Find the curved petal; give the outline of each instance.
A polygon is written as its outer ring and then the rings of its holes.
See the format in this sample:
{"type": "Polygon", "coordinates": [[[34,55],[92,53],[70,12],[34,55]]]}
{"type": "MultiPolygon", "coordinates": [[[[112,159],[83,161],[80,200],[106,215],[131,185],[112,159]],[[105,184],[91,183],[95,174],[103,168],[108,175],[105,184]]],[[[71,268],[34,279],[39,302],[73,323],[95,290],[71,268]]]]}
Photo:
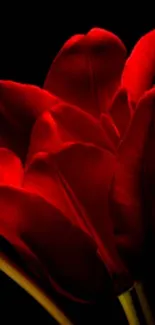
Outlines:
{"type": "Polygon", "coordinates": [[[0,81],[0,111],[1,129],[1,133],[2,143],[17,153],[22,159],[26,153],[28,145],[31,128],[37,117],[45,111],[50,109],[52,105],[58,102],[57,98],[46,91],[34,86],[30,85],[26,85],[10,81],[0,81]]]}
{"type": "Polygon", "coordinates": [[[60,134],[62,134],[62,139],[65,139],[75,141],[81,141],[93,144],[97,146],[106,148],[112,151],[115,149],[113,144],[109,136],[101,126],[100,121],[96,120],[96,119],[86,112],[81,111],[78,107],[72,105],[64,104],[60,103],[52,108],[50,111],[58,126],[60,134]]]}
{"type": "Polygon", "coordinates": [[[60,97],[64,100],[81,108],[97,117],[99,117],[100,112],[105,112],[108,108],[112,98],[118,86],[125,60],[126,54],[125,48],[119,38],[110,32],[103,29],[95,28],[85,35],[76,35],[74,36],[66,42],[56,57],[51,66],[44,84],[44,88],[60,97]]]}
{"type": "Polygon", "coordinates": [[[24,173],[21,161],[20,160],[14,153],[9,150],[5,148],[0,148],[0,187],[3,183],[3,185],[21,186],[23,178],[23,173],[24,173]]]}
{"type": "Polygon", "coordinates": [[[128,98],[128,94],[126,90],[124,89],[120,89],[116,94],[113,101],[109,111],[109,113],[114,123],[119,131],[121,137],[123,136],[129,125],[130,124],[133,113],[133,110],[129,102],[128,98]]]}
{"type": "Polygon", "coordinates": [[[30,164],[27,168],[25,172],[25,178],[24,176],[23,186],[26,190],[39,195],[49,202],[54,206],[58,208],[65,217],[70,220],[73,224],[78,225],[80,224],[80,226],[84,231],[88,233],[88,231],[83,221],[84,220],[80,220],[79,213],[65,188],[63,180],[55,163],[53,156],[45,153],[39,153],[34,156],[30,164]]]}
{"type": "Polygon", "coordinates": [[[110,196],[114,222],[118,243],[122,250],[125,250],[126,254],[132,252],[132,254],[136,254],[139,249],[141,249],[141,245],[144,239],[144,224],[142,199],[141,194],[141,179],[143,156],[152,117],[154,103],[155,101],[155,90],[152,90],[145,95],[141,100],[136,110],[130,126],[118,150],[117,165],[110,196]]]}
{"type": "Polygon", "coordinates": [[[103,128],[106,132],[108,136],[111,140],[115,147],[117,147],[118,144],[120,139],[120,133],[111,117],[108,113],[105,113],[101,114],[101,123],[103,128]]]}
{"type": "Polygon", "coordinates": [[[34,155],[39,152],[54,152],[58,150],[62,145],[62,141],[59,132],[58,127],[50,112],[49,111],[45,111],[37,120],[33,128],[31,133],[30,144],[27,159],[27,163],[30,163],[29,162],[33,156],[34,155]]]}
{"type": "Polygon", "coordinates": [[[57,153],[53,154],[41,154],[34,159],[28,168],[25,178],[24,186],[27,190],[36,192],[49,200],[55,206],[61,210],[65,216],[82,229],[93,237],[98,247],[101,256],[110,273],[114,274],[119,274],[125,271],[123,266],[117,254],[113,232],[113,227],[109,216],[108,199],[108,194],[111,180],[113,176],[115,165],[115,158],[111,153],[105,150],[100,150],[94,146],[81,144],[76,144],[70,145],[57,153]]]}
{"type": "Polygon", "coordinates": [[[63,103],[53,106],[50,112],[45,112],[36,122],[32,131],[30,144],[29,151],[29,158],[34,154],[38,152],[44,151],[51,152],[56,152],[60,150],[66,143],[71,142],[82,142],[87,143],[94,144],[99,147],[108,148],[112,153],[115,149],[115,146],[109,134],[106,130],[102,128],[100,122],[95,119],[90,115],[82,111],[78,107],[63,103]]]}
{"type": "Polygon", "coordinates": [[[5,237],[11,244],[15,245],[17,250],[21,256],[24,250],[25,254],[21,257],[25,260],[26,265],[30,272],[42,272],[45,270],[55,287],[61,294],[65,294],[69,298],[87,300],[93,299],[98,294],[105,291],[108,281],[108,277],[103,264],[96,255],[96,248],[91,239],[79,229],[73,225],[53,206],[34,194],[11,188],[0,187],[0,205],[1,209],[0,222],[0,235],[5,237]],[[35,268],[39,266],[38,270],[35,268]],[[11,238],[10,236],[11,229],[11,238]]]}
{"type": "Polygon", "coordinates": [[[134,48],[130,56],[126,62],[123,73],[122,78],[122,86],[126,88],[130,95],[131,99],[136,104],[145,91],[152,87],[154,81],[153,79],[155,75],[155,30],[152,30],[141,38],[137,43],[134,48]]]}
{"type": "Polygon", "coordinates": [[[56,97],[44,90],[36,86],[24,84],[19,83],[11,81],[5,81],[1,80],[0,83],[0,111],[6,118],[10,124],[16,127],[20,128],[25,129],[41,114],[45,111],[50,109],[52,105],[56,104],[59,101],[56,97]]]}
{"type": "MultiPolygon", "coordinates": [[[[153,112],[152,117],[152,121],[150,127],[148,136],[145,147],[143,162],[143,169],[142,171],[143,175],[142,181],[144,197],[144,208],[146,209],[148,217],[147,220],[149,227],[151,223],[151,231],[155,232],[155,178],[155,157],[154,153],[155,147],[155,110],[154,112],[155,104],[155,91],[151,91],[149,96],[148,97],[148,103],[152,108],[153,112]]],[[[154,239],[154,234],[153,237],[154,239]]]]}

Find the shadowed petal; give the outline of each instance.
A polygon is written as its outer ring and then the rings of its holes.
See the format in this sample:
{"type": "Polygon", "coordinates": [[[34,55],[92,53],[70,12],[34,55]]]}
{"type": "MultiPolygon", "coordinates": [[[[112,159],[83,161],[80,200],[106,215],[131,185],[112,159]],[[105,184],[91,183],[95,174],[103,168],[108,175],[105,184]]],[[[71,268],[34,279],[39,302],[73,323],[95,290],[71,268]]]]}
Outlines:
{"type": "Polygon", "coordinates": [[[18,156],[24,160],[28,150],[29,140],[31,129],[37,117],[45,111],[50,109],[52,106],[58,102],[57,98],[46,91],[39,88],[39,87],[28,85],[24,85],[19,83],[8,81],[0,81],[0,119],[1,135],[0,144],[7,147],[12,150],[16,152],[18,156]]]}
{"type": "Polygon", "coordinates": [[[108,114],[110,113],[105,113],[101,114],[101,123],[104,130],[107,134],[109,138],[113,143],[115,147],[117,147],[120,139],[120,135],[119,130],[118,130],[116,125],[114,123],[110,115],[108,114]]]}
{"type": "Polygon", "coordinates": [[[59,131],[56,122],[49,111],[46,111],[38,118],[32,130],[29,149],[27,159],[27,163],[30,163],[29,162],[33,156],[34,155],[39,152],[54,152],[58,150],[59,150],[62,145],[62,141],[60,137],[59,131]]]}
{"type": "Polygon", "coordinates": [[[29,151],[29,158],[34,154],[38,152],[44,151],[49,152],[56,152],[61,150],[66,143],[82,142],[97,145],[95,146],[106,148],[113,152],[115,149],[115,145],[111,136],[106,129],[101,126],[100,122],[95,119],[90,115],[84,112],[77,107],[69,104],[62,103],[57,105],[53,106],[50,112],[45,112],[36,122],[32,131],[30,144],[29,151]]]}
{"type": "Polygon", "coordinates": [[[136,253],[141,247],[144,237],[144,223],[141,196],[141,179],[142,165],[145,147],[152,117],[154,103],[155,101],[155,90],[152,90],[145,95],[141,100],[136,110],[130,126],[118,150],[117,167],[114,178],[111,194],[111,205],[113,209],[113,217],[119,245],[122,249],[126,249],[130,252],[136,253]]]}
{"type": "Polygon", "coordinates": [[[124,89],[120,89],[116,94],[112,103],[109,113],[114,123],[119,131],[121,137],[123,137],[123,136],[127,129],[131,121],[132,116],[133,114],[133,110],[129,102],[128,97],[127,91],[124,89]]]}
{"type": "Polygon", "coordinates": [[[74,226],[64,217],[60,210],[45,201],[40,197],[34,194],[20,190],[10,188],[0,187],[0,206],[1,210],[0,219],[0,236],[2,236],[13,245],[24,261],[28,270],[38,278],[42,273],[46,280],[51,282],[52,287],[62,294],[72,299],[82,301],[95,299],[96,295],[104,291],[109,285],[108,277],[103,264],[97,256],[97,250],[90,237],[85,234],[78,228],[74,226]]]}
{"type": "Polygon", "coordinates": [[[57,103],[58,99],[54,96],[46,91],[36,86],[24,84],[19,83],[11,81],[0,81],[0,111],[6,118],[10,124],[16,127],[24,129],[31,126],[31,125],[39,115],[43,113],[46,110],[50,110],[51,106],[57,103]]]}
{"type": "Polygon", "coordinates": [[[100,112],[105,112],[109,107],[112,98],[119,84],[121,75],[125,60],[126,54],[125,47],[118,37],[110,32],[103,29],[95,28],[85,35],[76,35],[74,36],[66,42],[56,57],[52,64],[45,81],[44,88],[58,96],[64,100],[81,108],[97,117],[99,117],[100,112]]]}

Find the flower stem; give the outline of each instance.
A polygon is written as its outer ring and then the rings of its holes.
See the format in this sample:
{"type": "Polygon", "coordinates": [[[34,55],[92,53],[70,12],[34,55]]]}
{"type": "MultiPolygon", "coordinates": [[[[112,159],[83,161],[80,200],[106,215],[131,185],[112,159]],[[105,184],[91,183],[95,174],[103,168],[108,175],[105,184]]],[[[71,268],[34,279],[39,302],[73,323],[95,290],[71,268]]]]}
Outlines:
{"type": "Polygon", "coordinates": [[[133,299],[131,293],[131,292],[132,289],[125,292],[118,296],[118,298],[123,309],[129,324],[130,325],[140,325],[140,320],[138,318],[137,312],[135,307],[134,304],[133,299]]]}
{"type": "Polygon", "coordinates": [[[142,283],[138,282],[136,282],[134,286],[135,290],[136,290],[137,296],[139,300],[143,313],[145,320],[147,325],[154,325],[155,323],[155,319],[154,321],[153,316],[150,308],[146,297],[144,291],[144,289],[142,283]]]}
{"type": "Polygon", "coordinates": [[[60,325],[72,325],[72,324],[60,310],[56,305],[32,280],[21,270],[8,259],[4,254],[0,253],[0,270],[4,273],[21,287],[37,301],[60,325]]]}

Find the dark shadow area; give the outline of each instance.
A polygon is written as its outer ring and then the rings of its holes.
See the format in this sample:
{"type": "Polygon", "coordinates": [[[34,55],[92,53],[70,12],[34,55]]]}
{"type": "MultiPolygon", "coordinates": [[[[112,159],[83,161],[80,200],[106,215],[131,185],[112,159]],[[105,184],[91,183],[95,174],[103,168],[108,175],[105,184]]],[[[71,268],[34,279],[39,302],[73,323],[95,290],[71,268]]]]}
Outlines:
{"type": "Polygon", "coordinates": [[[151,17],[151,8],[144,7],[141,5],[138,12],[128,4],[124,3],[123,5],[111,1],[102,3],[96,2],[85,7],[76,1],[69,5],[65,2],[64,6],[57,1],[51,3],[52,8],[43,6],[35,8],[25,8],[21,11],[17,12],[13,11],[10,15],[4,13],[4,22],[0,21],[1,34],[0,69],[0,79],[9,79],[26,83],[36,84],[42,86],[47,72],[53,59],[66,40],[74,34],[82,34],[87,32],[94,27],[100,27],[111,31],[120,37],[126,46],[129,53],[139,38],[146,33],[155,27],[155,20],[153,14],[151,17]]]}
{"type": "MultiPolygon", "coordinates": [[[[115,324],[127,325],[124,313],[117,299],[109,291],[109,295],[105,296],[103,292],[102,297],[98,297],[98,300],[93,304],[82,304],[73,302],[66,299],[58,294],[51,288],[49,290],[48,286],[44,286],[44,289],[52,299],[59,307],[72,321],[74,325],[96,324],[100,324],[100,322],[106,325],[112,324],[117,323],[115,324]]],[[[8,317],[8,321],[11,316],[11,321],[16,324],[21,324],[21,316],[22,314],[26,323],[30,323],[32,318],[36,323],[41,319],[44,324],[56,324],[42,307],[22,289],[4,274],[0,271],[0,312],[3,311],[4,317],[8,317]]],[[[26,271],[25,267],[18,255],[15,251],[6,241],[1,238],[1,250],[12,260],[19,266],[26,271]]]]}
{"type": "Polygon", "coordinates": [[[11,321],[14,324],[30,324],[32,323],[37,324],[41,321],[41,324],[54,325],[58,324],[41,306],[22,289],[18,286],[10,279],[6,275],[1,272],[0,275],[0,285],[1,289],[0,294],[1,307],[0,308],[1,320],[1,324],[7,324],[11,321]]]}
{"type": "MultiPolygon", "coordinates": [[[[41,321],[41,324],[54,325],[58,324],[41,306],[22,289],[18,286],[4,274],[0,271],[0,288],[1,286],[0,295],[0,310],[1,324],[8,324],[11,320],[11,323],[18,325],[19,324],[28,324],[32,323],[37,324],[41,321]]],[[[119,305],[117,301],[113,301],[109,307],[106,302],[103,304],[98,304],[98,306],[76,306],[71,303],[65,306],[65,309],[67,309],[69,315],[69,308],[70,310],[71,318],[74,324],[80,325],[89,324],[98,324],[102,323],[106,325],[117,323],[116,324],[128,325],[126,321],[119,305]]]]}

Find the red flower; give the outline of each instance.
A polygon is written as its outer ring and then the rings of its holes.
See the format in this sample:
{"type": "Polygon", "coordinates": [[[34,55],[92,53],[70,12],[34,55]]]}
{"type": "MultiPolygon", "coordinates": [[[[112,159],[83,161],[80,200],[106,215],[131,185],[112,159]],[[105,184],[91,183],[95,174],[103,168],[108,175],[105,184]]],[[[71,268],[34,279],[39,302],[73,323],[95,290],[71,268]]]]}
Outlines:
{"type": "Polygon", "coordinates": [[[0,189],[1,193],[0,198],[1,213],[0,220],[0,235],[12,244],[25,262],[28,269],[37,277],[51,282],[53,287],[62,293],[75,299],[85,299],[92,297],[97,293],[102,292],[107,285],[104,279],[108,277],[103,264],[96,255],[97,248],[88,234],[83,233],[76,224],[76,220],[78,213],[71,200],[64,184],[56,162],[56,159],[60,152],[65,152],[65,146],[57,129],[58,128],[50,113],[50,109],[55,107],[59,101],[56,97],[47,92],[36,87],[22,85],[11,82],[1,81],[0,85],[1,99],[1,113],[3,120],[1,137],[0,162],[0,189]]]}
{"type": "Polygon", "coordinates": [[[152,237],[154,237],[155,217],[154,195],[155,173],[154,164],[155,160],[154,151],[155,140],[154,125],[154,116],[155,94],[154,82],[155,72],[155,29],[141,38],[134,48],[132,53],[128,60],[127,60],[122,78],[122,83],[128,91],[133,107],[137,108],[137,103],[140,102],[143,108],[139,113],[139,119],[137,119],[137,133],[135,129],[136,136],[143,147],[143,155],[141,156],[142,176],[142,182],[141,184],[143,192],[143,207],[146,214],[145,217],[145,227],[151,226],[152,237]]]}
{"type": "MultiPolygon", "coordinates": [[[[132,264],[134,264],[133,255],[137,257],[137,254],[141,249],[144,238],[144,223],[142,211],[141,188],[140,179],[141,165],[140,160],[143,150],[143,140],[140,148],[139,138],[135,136],[137,125],[137,120],[142,119],[140,111],[144,111],[143,102],[135,103],[132,97],[132,93],[129,86],[131,78],[129,75],[128,64],[124,65],[125,53],[125,49],[121,42],[114,35],[102,30],[96,29],[89,32],[86,36],[76,37],[76,36],[66,43],[57,56],[52,65],[45,82],[45,87],[70,103],[78,104],[83,110],[88,111],[95,123],[100,122],[105,133],[104,140],[107,138],[112,143],[101,143],[102,136],[100,135],[100,143],[96,143],[105,153],[102,162],[102,172],[97,168],[93,161],[93,167],[99,171],[98,177],[101,181],[102,189],[98,190],[99,181],[91,185],[94,190],[93,198],[95,210],[98,207],[97,217],[89,200],[88,206],[90,207],[89,216],[89,221],[92,214],[91,221],[93,225],[93,232],[96,231],[93,235],[98,246],[101,255],[106,265],[111,272],[118,273],[121,269],[121,265],[117,261],[113,270],[105,255],[105,251],[107,236],[103,233],[103,229],[108,229],[108,219],[112,220],[112,226],[110,226],[114,236],[110,238],[110,242],[115,244],[118,248],[122,258],[129,263],[129,257],[132,256],[132,264]],[[111,60],[114,52],[114,48],[117,49],[115,59],[111,60]],[[81,64],[74,64],[79,57],[81,58],[81,64]],[[86,80],[89,80],[89,86],[85,90],[86,80]],[[107,48],[103,44],[103,39],[106,39],[107,48]],[[97,193],[98,202],[95,202],[95,193],[97,193]],[[107,197],[103,199],[105,190],[107,197]],[[80,95],[83,91],[86,97],[80,95]],[[109,92],[112,88],[113,90],[108,97],[109,92]],[[107,209],[105,202],[109,203],[107,209]],[[85,81],[84,86],[80,81],[85,81]],[[106,227],[103,223],[105,218],[106,227]],[[109,175],[108,181],[105,179],[109,175]]],[[[75,175],[73,179],[70,169],[69,176],[72,181],[71,185],[78,197],[81,195],[81,185],[77,184],[80,193],[76,192],[75,175]]],[[[75,130],[75,124],[68,120],[67,131],[73,123],[75,130]]],[[[81,121],[77,124],[81,127],[78,133],[79,135],[83,130],[81,121]]],[[[114,263],[114,249],[113,247],[112,259],[114,263]]],[[[68,111],[67,118],[72,115],[68,111]]],[[[93,129],[89,127],[94,137],[93,129]]],[[[144,121],[139,123],[147,123],[147,119],[144,121]]],[[[84,181],[84,185],[89,183],[88,181],[84,181]]],[[[78,177],[80,184],[83,181],[78,177]]],[[[89,184],[92,178],[90,174],[89,184]]],[[[91,158],[87,163],[89,166],[91,158]]],[[[83,206],[87,207],[85,201],[83,206]]],[[[108,243],[108,250],[111,244],[108,243]]],[[[128,62],[132,61],[129,57],[128,62]]],[[[95,136],[93,142],[95,143],[95,136]]]]}
{"type": "Polygon", "coordinates": [[[124,289],[126,284],[130,286],[130,277],[125,263],[129,264],[128,257],[139,253],[144,237],[144,226],[140,190],[141,161],[143,154],[145,138],[150,118],[151,110],[146,107],[147,94],[137,105],[138,96],[133,96],[128,83],[129,78],[125,69],[121,80],[126,54],[124,46],[116,36],[104,30],[93,29],[86,35],[75,36],[66,43],[58,54],[51,67],[44,86],[47,90],[42,90],[36,87],[1,81],[0,86],[1,132],[0,167],[0,206],[1,210],[0,223],[0,234],[11,243],[22,257],[32,273],[49,281],[60,292],[73,299],[90,300],[97,294],[106,291],[107,276],[104,265],[112,277],[118,276],[119,291],[124,289]],[[137,135],[137,129],[140,125],[140,129],[137,135]]]}

